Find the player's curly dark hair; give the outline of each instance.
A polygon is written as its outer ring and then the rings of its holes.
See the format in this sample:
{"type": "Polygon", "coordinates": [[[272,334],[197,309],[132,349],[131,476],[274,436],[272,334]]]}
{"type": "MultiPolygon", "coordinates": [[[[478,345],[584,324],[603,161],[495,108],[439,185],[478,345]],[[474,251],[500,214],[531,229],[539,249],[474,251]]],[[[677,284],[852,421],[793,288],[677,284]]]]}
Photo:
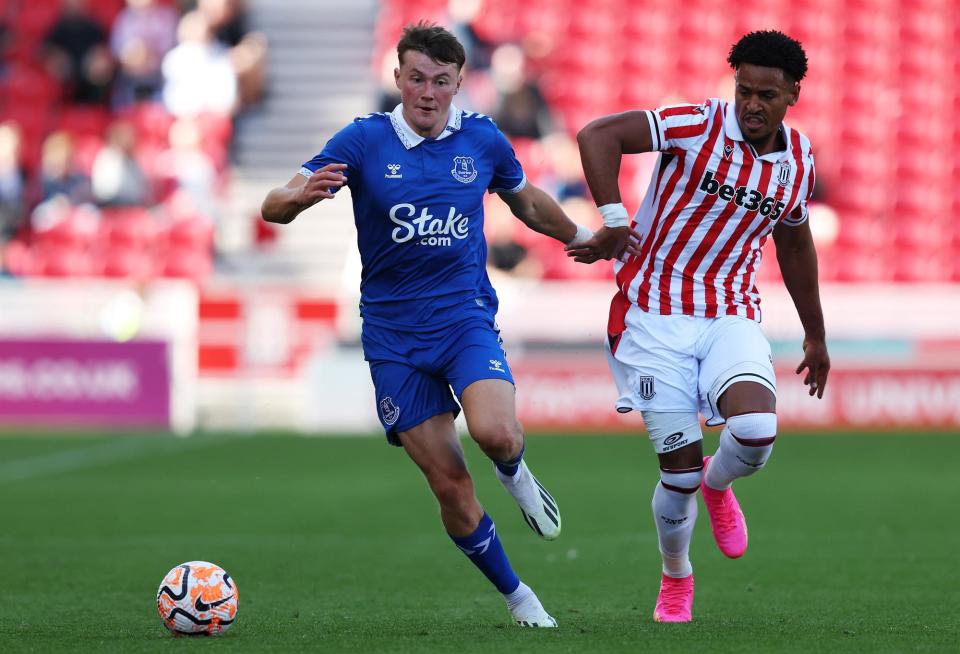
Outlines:
{"type": "Polygon", "coordinates": [[[402,36],[397,46],[398,58],[402,65],[405,51],[413,50],[423,53],[439,64],[446,64],[455,63],[458,68],[462,68],[466,59],[465,50],[454,34],[442,27],[436,24],[421,21],[415,24],[406,26],[403,31],[402,36]]]}
{"type": "Polygon", "coordinates": [[[794,81],[799,82],[806,75],[808,63],[806,55],[800,42],[779,31],[773,30],[763,30],[748,33],[732,46],[727,59],[732,68],[737,69],[744,63],[767,67],[779,68],[794,81]]]}

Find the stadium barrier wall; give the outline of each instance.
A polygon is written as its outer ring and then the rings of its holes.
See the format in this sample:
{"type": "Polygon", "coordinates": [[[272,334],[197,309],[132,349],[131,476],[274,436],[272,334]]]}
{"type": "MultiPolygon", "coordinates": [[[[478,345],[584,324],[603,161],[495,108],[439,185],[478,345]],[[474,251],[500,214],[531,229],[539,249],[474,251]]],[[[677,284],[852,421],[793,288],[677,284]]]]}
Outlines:
{"type": "Polygon", "coordinates": [[[0,412],[0,429],[141,429],[170,430],[183,435],[193,432],[197,419],[197,291],[190,282],[163,279],[142,286],[115,280],[31,280],[0,280],[0,412]]]}
{"type": "MultiPolygon", "coordinates": [[[[960,429],[960,288],[953,286],[828,285],[822,291],[834,368],[824,400],[811,399],[793,370],[801,359],[802,331],[790,298],[783,287],[772,283],[763,293],[763,327],[772,343],[779,381],[779,412],[785,429],[834,428],[873,430],[920,426],[944,430],[960,429]]],[[[215,366],[201,368],[201,423],[208,427],[252,429],[279,427],[312,433],[360,433],[380,430],[368,370],[357,343],[356,296],[301,286],[258,288],[220,286],[201,299],[201,349],[227,348],[232,353],[215,366]]],[[[498,320],[502,327],[507,353],[518,383],[518,411],[528,430],[636,430],[642,427],[638,416],[623,416],[612,410],[616,394],[601,348],[612,290],[606,282],[533,282],[507,279],[495,281],[502,302],[498,320]]]]}
{"type": "Polygon", "coordinates": [[[171,424],[171,378],[167,342],[147,340],[120,342],[51,338],[0,340],[0,414],[5,425],[48,427],[52,426],[85,428],[107,426],[130,428],[169,428],[171,424]]]}

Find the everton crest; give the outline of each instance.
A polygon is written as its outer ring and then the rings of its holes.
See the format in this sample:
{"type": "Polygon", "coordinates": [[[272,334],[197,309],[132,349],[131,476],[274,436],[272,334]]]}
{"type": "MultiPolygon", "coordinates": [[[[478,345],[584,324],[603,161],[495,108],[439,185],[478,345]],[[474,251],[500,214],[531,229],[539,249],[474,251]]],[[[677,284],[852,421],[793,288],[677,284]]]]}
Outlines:
{"type": "Polygon", "coordinates": [[[451,173],[456,180],[465,184],[473,182],[476,179],[478,172],[475,167],[473,157],[463,156],[458,156],[454,158],[454,166],[451,173]]]}
{"type": "Polygon", "coordinates": [[[398,420],[400,413],[400,408],[393,402],[392,398],[388,396],[380,401],[379,406],[383,421],[388,426],[392,426],[398,420]]]}

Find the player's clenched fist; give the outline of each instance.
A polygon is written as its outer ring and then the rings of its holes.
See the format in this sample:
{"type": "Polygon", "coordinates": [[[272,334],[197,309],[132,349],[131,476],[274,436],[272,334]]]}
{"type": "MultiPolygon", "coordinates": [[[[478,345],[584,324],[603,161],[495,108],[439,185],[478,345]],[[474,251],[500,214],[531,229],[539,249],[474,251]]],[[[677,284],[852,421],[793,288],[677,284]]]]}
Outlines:
{"type": "Polygon", "coordinates": [[[335,192],[347,182],[347,177],[343,173],[347,168],[347,164],[336,163],[325,166],[317,170],[300,188],[300,195],[299,199],[303,205],[310,206],[324,199],[330,199],[334,197],[335,192]]]}

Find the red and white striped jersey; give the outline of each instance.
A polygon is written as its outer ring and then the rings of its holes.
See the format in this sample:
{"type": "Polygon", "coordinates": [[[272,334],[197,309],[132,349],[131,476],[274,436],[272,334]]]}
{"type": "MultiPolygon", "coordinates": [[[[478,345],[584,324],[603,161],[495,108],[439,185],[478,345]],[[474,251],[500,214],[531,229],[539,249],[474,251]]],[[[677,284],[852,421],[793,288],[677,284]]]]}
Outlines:
{"type": "Polygon", "coordinates": [[[642,236],[642,253],[614,266],[619,293],[611,309],[611,334],[623,331],[616,328],[629,306],[635,304],[645,312],[710,317],[735,314],[760,322],[760,299],[754,282],[763,244],[778,222],[797,227],[808,219],[807,203],[815,183],[814,161],[809,140],[802,133],[782,125],[786,150],[758,156],[742,135],[732,103],[713,98],[700,105],[677,105],[646,112],[655,149],[661,152],[642,206],[638,210],[632,223],[642,236]]]}

